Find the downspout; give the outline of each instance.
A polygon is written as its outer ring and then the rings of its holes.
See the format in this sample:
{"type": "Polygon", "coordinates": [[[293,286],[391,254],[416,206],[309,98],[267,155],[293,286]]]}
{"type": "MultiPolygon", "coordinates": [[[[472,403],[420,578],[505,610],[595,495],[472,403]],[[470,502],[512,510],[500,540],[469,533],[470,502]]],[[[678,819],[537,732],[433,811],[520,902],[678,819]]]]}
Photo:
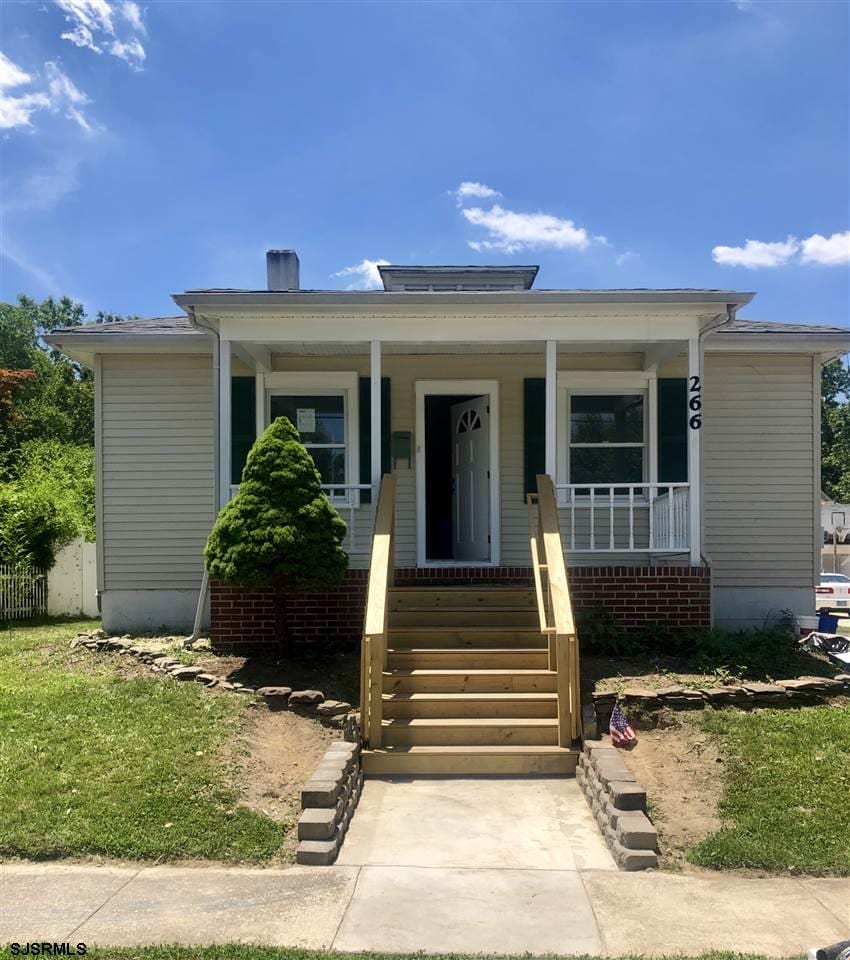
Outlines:
{"type": "MultiPolygon", "coordinates": [[[[731,324],[735,320],[737,308],[731,304],[727,304],[725,313],[716,315],[711,322],[702,329],[698,335],[699,363],[700,375],[703,380],[704,338],[731,324]]],[[[709,572],[709,605],[710,627],[714,627],[714,602],[713,575],[711,557],[701,548],[700,555],[702,560],[709,572]]],[[[699,505],[701,522],[704,516],[702,500],[699,505]]],[[[700,491],[703,492],[703,485],[700,483],[700,491]]],[[[705,538],[701,538],[703,547],[705,538]]]]}
{"type": "MultiPolygon", "coordinates": [[[[221,502],[221,492],[219,464],[220,460],[220,434],[219,413],[221,389],[220,384],[220,336],[216,329],[198,320],[192,306],[189,310],[189,319],[193,326],[212,336],[213,391],[214,397],[214,506],[217,515],[221,502]]],[[[190,647],[200,638],[204,609],[209,591],[209,574],[204,564],[204,569],[194,621],[191,635],[183,640],[183,647],[190,647]]]]}

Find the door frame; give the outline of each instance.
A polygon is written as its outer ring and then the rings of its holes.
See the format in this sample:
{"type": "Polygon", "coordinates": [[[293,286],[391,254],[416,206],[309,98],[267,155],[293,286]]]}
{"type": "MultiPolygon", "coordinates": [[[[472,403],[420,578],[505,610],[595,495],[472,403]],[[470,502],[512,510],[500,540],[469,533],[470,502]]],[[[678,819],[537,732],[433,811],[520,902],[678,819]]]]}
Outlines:
{"type": "Polygon", "coordinates": [[[501,541],[500,530],[500,469],[499,446],[499,382],[495,380],[453,379],[449,380],[415,380],[416,503],[416,567],[478,567],[499,566],[501,541]],[[489,514],[490,538],[490,558],[488,562],[448,560],[427,561],[426,546],[425,457],[425,397],[429,395],[488,396],[490,408],[490,506],[489,514]]]}

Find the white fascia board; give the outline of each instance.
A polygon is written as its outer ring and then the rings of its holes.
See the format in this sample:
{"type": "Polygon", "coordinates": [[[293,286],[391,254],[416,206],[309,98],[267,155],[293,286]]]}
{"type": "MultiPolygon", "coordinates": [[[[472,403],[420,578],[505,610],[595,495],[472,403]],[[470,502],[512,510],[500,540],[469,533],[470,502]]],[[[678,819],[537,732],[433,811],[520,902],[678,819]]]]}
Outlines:
{"type": "Polygon", "coordinates": [[[745,333],[718,333],[705,338],[704,349],[709,352],[774,352],[800,354],[817,354],[835,357],[850,352],[850,335],[826,333],[819,334],[745,333]]]}
{"type": "Polygon", "coordinates": [[[622,316],[611,314],[600,316],[537,315],[531,316],[512,313],[471,316],[450,313],[422,316],[404,314],[396,316],[374,315],[355,316],[336,314],[317,316],[298,312],[282,316],[223,316],[218,319],[222,337],[243,342],[274,343],[297,342],[331,342],[352,343],[376,340],[393,343],[518,342],[553,340],[561,344],[595,342],[649,342],[687,339],[698,332],[699,318],[679,315],[669,316],[648,315],[622,316]]]}

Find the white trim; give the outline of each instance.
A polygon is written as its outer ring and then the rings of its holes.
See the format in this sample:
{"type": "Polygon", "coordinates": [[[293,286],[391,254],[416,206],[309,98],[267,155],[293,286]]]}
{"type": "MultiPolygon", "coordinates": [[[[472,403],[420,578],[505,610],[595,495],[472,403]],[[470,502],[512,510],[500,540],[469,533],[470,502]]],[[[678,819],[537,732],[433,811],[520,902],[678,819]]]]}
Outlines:
{"type": "Polygon", "coordinates": [[[264,432],[266,426],[265,381],[265,374],[258,371],[255,375],[255,440],[264,432]]]}
{"type": "Polygon", "coordinates": [[[219,357],[219,408],[218,412],[219,428],[219,508],[220,510],[228,501],[231,482],[231,457],[232,443],[231,398],[232,379],[231,368],[231,342],[223,338],[220,342],[219,357]]]}
{"type": "Polygon", "coordinates": [[[612,446],[634,447],[641,446],[644,451],[644,459],[642,484],[657,482],[657,374],[655,370],[640,371],[601,371],[593,373],[582,371],[558,371],[557,421],[563,426],[556,437],[557,466],[556,485],[562,487],[558,491],[558,504],[563,507],[568,502],[563,485],[569,485],[569,439],[567,433],[570,427],[569,412],[569,395],[573,393],[587,395],[625,394],[639,391],[644,397],[644,438],[642,443],[617,444],[612,446]]]}
{"type": "MultiPolygon", "coordinates": [[[[270,402],[272,396],[289,394],[314,395],[342,395],[344,400],[346,439],[345,443],[346,459],[345,485],[358,484],[360,475],[359,430],[359,376],[357,372],[337,371],[284,371],[265,374],[264,407],[264,428],[270,421],[270,402]]],[[[330,495],[331,502],[359,503],[359,495],[353,491],[340,496],[330,495]]]]}
{"type": "MultiPolygon", "coordinates": [[[[379,491],[382,471],[381,423],[381,341],[373,340],[370,345],[370,430],[371,434],[370,459],[370,476],[373,491],[379,491]]],[[[374,499],[377,503],[377,494],[374,499]]]]}
{"type": "MultiPolygon", "coordinates": [[[[692,429],[689,422],[687,428],[688,440],[688,479],[690,486],[690,526],[689,535],[691,564],[697,566],[701,564],[701,506],[702,496],[701,473],[701,441],[702,429],[692,429]]],[[[700,395],[703,405],[699,412],[702,418],[703,429],[705,420],[704,399],[704,385],[702,377],[701,346],[699,337],[691,337],[688,342],[688,386],[686,402],[690,402],[691,394],[690,389],[692,376],[699,377],[700,395]]],[[[693,415],[693,411],[688,406],[687,413],[689,421],[693,415]]]]}
{"type": "Polygon", "coordinates": [[[456,379],[452,380],[415,380],[416,505],[416,561],[418,567],[472,567],[495,566],[500,565],[501,541],[499,427],[499,382],[495,380],[475,380],[456,379]],[[489,396],[490,412],[490,555],[489,562],[473,561],[428,561],[426,554],[425,467],[425,396],[430,395],[452,395],[489,396]]]}
{"type": "Polygon", "coordinates": [[[558,387],[557,360],[557,345],[556,341],[548,340],[545,345],[545,471],[554,481],[557,468],[557,441],[558,409],[557,401],[558,387]]]}
{"type": "Polygon", "coordinates": [[[101,594],[105,589],[105,557],[103,478],[103,386],[102,355],[94,354],[94,417],[95,439],[94,447],[95,459],[95,483],[96,567],[97,589],[101,594]]]}

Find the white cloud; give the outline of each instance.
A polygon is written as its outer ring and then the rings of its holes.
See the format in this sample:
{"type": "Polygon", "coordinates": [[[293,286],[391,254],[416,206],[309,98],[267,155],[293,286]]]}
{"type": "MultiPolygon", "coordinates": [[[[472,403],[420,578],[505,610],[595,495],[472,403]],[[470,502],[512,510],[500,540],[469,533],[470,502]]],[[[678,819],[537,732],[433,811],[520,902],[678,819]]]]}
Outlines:
{"type": "Polygon", "coordinates": [[[465,201],[469,199],[491,199],[503,196],[500,192],[480,182],[468,181],[464,181],[459,184],[457,189],[453,191],[449,191],[450,195],[455,196],[458,207],[462,206],[465,201]]]}
{"type": "Polygon", "coordinates": [[[632,251],[625,251],[615,257],[615,263],[617,266],[621,266],[629,262],[639,259],[639,254],[632,251]]]}
{"type": "Polygon", "coordinates": [[[463,215],[469,223],[487,229],[488,239],[469,242],[469,246],[476,251],[492,250],[510,254],[523,250],[546,248],[585,250],[592,242],[607,243],[606,238],[599,236],[591,237],[585,228],[576,226],[572,220],[560,218],[543,212],[527,213],[514,212],[495,204],[488,210],[476,207],[463,209],[463,215]]]}
{"type": "Polygon", "coordinates": [[[0,51],[0,89],[3,89],[30,84],[32,80],[31,76],[24,71],[13,62],[0,51]]]}
{"type": "Polygon", "coordinates": [[[349,290],[365,290],[381,288],[383,286],[378,269],[378,266],[389,265],[390,261],[382,259],[372,260],[364,258],[359,264],[345,267],[330,276],[345,278],[356,278],[345,288],[349,290]]]}
{"type": "Polygon", "coordinates": [[[88,49],[98,54],[106,52],[124,61],[135,71],[141,71],[146,56],[144,48],[137,36],[120,36],[117,27],[115,14],[120,22],[127,25],[131,34],[146,36],[146,30],[139,5],[131,0],[125,0],[113,6],[103,0],[53,0],[65,15],[65,19],[71,26],[71,30],[61,34],[61,38],[65,39],[79,47],[88,49]]]}
{"type": "Polygon", "coordinates": [[[125,0],[125,2],[121,3],[118,8],[120,15],[129,22],[132,28],[137,32],[143,35],[146,35],[146,29],[142,19],[141,11],[137,3],[132,0],[125,0]]]}
{"type": "Polygon", "coordinates": [[[115,40],[109,45],[108,49],[111,54],[127,63],[133,69],[138,71],[142,69],[146,54],[144,47],[137,39],[132,39],[127,42],[115,40]]]}
{"type": "Polygon", "coordinates": [[[834,233],[829,238],[816,233],[801,241],[790,233],[785,241],[767,242],[747,240],[743,247],[715,246],[712,250],[712,257],[716,263],[728,266],[743,266],[750,269],[779,267],[793,261],[801,263],[813,263],[830,266],[850,264],[850,230],[843,233],[834,233]]]}
{"type": "Polygon", "coordinates": [[[785,241],[765,242],[747,239],[743,247],[735,247],[719,245],[712,249],[713,260],[718,264],[730,266],[741,266],[751,269],[762,267],[774,267],[783,265],[796,255],[799,249],[799,240],[790,234],[785,241]]]}
{"type": "Polygon", "coordinates": [[[842,265],[850,263],[850,230],[843,233],[834,233],[828,238],[816,233],[802,241],[802,253],[801,258],[803,263],[815,263],[829,266],[842,265]]]}
{"type": "MultiPolygon", "coordinates": [[[[47,110],[53,113],[64,111],[64,115],[75,122],[87,133],[94,133],[95,127],[82,109],[91,102],[88,96],[77,87],[55,62],[49,61],[44,64],[46,79],[46,89],[38,89],[15,96],[4,95],[0,100],[0,129],[31,128],[33,115],[40,110],[47,110]]],[[[6,77],[27,76],[27,81],[15,79],[15,85],[32,84],[34,80],[9,61],[5,61],[18,73],[3,69],[6,77]]]]}

